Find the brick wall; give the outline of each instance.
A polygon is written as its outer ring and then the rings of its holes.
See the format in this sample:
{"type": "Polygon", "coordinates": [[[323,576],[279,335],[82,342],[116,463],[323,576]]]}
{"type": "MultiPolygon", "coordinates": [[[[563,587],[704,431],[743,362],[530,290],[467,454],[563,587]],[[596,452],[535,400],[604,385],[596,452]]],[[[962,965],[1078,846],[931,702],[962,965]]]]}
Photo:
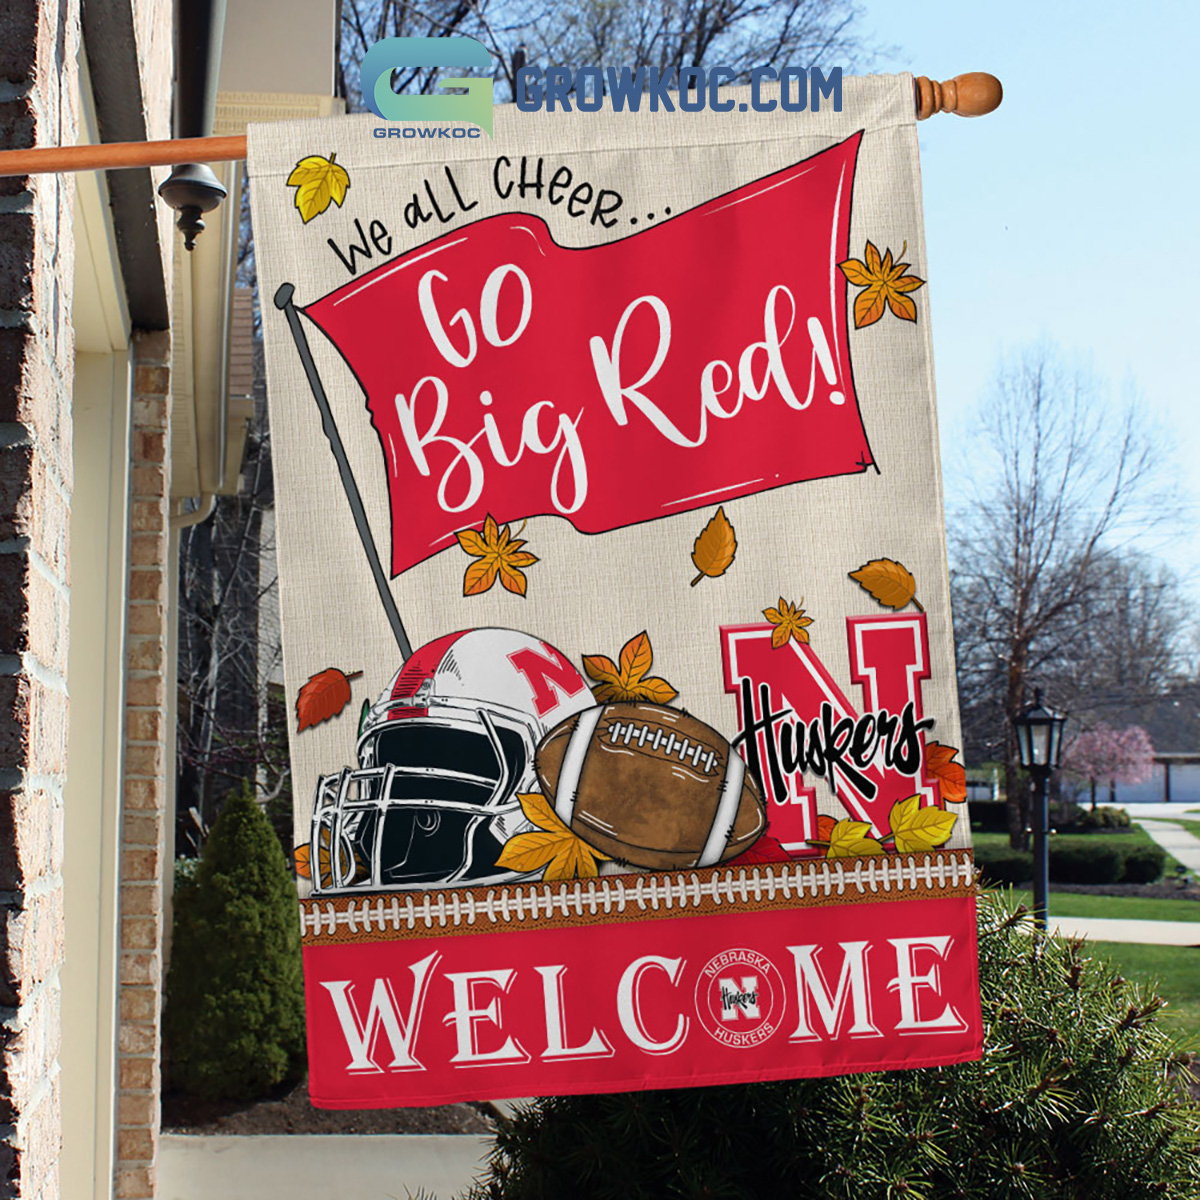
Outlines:
{"type": "MultiPolygon", "coordinates": [[[[69,315],[73,272],[71,227],[73,182],[46,174],[35,178],[0,179],[0,1195],[39,1200],[57,1198],[61,1128],[58,1087],[59,974],[63,950],[62,883],[62,823],[68,706],[66,682],[69,576],[67,536],[72,474],[70,399],[74,351],[69,315]]],[[[78,1],[5,0],[0,6],[0,148],[76,141],[78,1]]]]}
{"type": "Polygon", "coordinates": [[[167,822],[166,747],[167,572],[166,557],[169,539],[169,334],[136,334],[133,343],[134,384],[130,508],[131,531],[126,648],[126,704],[124,734],[124,777],[121,846],[117,1154],[115,1168],[115,1195],[122,1200],[154,1197],[159,1122],[163,917],[167,822]]]}

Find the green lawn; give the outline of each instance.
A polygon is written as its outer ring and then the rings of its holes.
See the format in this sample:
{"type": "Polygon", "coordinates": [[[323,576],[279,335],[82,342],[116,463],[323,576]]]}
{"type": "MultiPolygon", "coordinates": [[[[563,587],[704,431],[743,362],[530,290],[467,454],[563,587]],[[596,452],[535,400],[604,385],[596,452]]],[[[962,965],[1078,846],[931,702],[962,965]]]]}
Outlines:
{"type": "Polygon", "coordinates": [[[1179,1034],[1200,1040],[1200,948],[1174,947],[1093,942],[1088,946],[1096,956],[1111,960],[1127,978],[1140,982],[1157,984],[1159,992],[1169,1001],[1166,1020],[1179,1034]]]}
{"type": "Polygon", "coordinates": [[[1200,821],[1171,818],[1162,818],[1166,820],[1171,820],[1178,824],[1194,836],[1200,838],[1200,821]]]}
{"type": "MultiPolygon", "coordinates": [[[[1156,844],[1141,827],[1134,826],[1129,829],[1118,832],[1077,834],[1052,834],[1051,844],[1072,844],[1082,842],[1091,843],[1098,839],[1121,844],[1156,844]]],[[[972,831],[972,839],[975,845],[1006,846],[1010,843],[1008,833],[997,833],[972,831]]],[[[1196,828],[1200,837],[1200,826],[1196,828]]]]}
{"type": "MultiPolygon", "coordinates": [[[[1052,915],[1066,917],[1185,921],[1200,922],[1200,902],[1189,900],[1159,899],[1135,897],[1117,897],[1095,894],[1055,892],[1052,884],[1050,910],[1052,915]]],[[[1032,896],[1031,892],[1014,889],[1014,897],[1032,909],[1032,896]]]]}
{"type": "MultiPolygon", "coordinates": [[[[1169,1003],[1165,1019],[1180,1035],[1200,1041],[1200,948],[1089,942],[1089,950],[1098,957],[1111,960],[1126,977],[1141,983],[1154,983],[1169,1003]]],[[[1050,902],[1051,915],[1061,916],[1156,920],[1200,921],[1200,902],[1185,900],[1113,897],[1096,894],[1055,892],[1052,884],[1050,902]]],[[[1102,836],[1127,841],[1152,841],[1144,831],[1136,827],[1127,832],[1098,835],[1055,835],[1055,840],[1102,836]]],[[[976,833],[972,835],[976,845],[1008,845],[1008,834],[976,833]]],[[[1178,821],[1190,832],[1200,838],[1200,821],[1178,821]]],[[[1014,889],[1016,898],[1032,907],[1031,893],[1014,889]]],[[[1174,876],[1175,860],[1167,856],[1165,878],[1174,876]]]]}

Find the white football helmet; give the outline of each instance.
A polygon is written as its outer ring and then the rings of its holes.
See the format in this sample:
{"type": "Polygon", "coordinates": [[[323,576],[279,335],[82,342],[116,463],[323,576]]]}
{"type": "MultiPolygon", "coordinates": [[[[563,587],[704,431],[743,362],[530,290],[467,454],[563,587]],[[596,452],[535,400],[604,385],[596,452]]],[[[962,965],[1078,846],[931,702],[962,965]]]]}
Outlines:
{"type": "Polygon", "coordinates": [[[507,838],[528,827],[516,793],[539,789],[533,763],[537,745],[550,728],[595,703],[585,679],[563,654],[542,640],[518,631],[491,628],[456,632],[434,640],[412,653],[374,705],[363,709],[357,744],[358,766],[319,778],[313,813],[311,851],[313,894],[323,894],[505,882],[523,877],[495,863],[507,838]]]}

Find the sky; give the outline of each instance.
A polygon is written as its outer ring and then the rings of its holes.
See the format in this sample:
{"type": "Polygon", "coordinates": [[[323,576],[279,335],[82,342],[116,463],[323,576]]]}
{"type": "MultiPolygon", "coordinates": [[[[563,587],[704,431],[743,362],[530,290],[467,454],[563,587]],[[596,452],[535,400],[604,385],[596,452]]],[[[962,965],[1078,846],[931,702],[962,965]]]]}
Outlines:
{"type": "Polygon", "coordinates": [[[1195,281],[1200,263],[1200,146],[1195,46],[1200,40],[1200,3],[1154,0],[1136,8],[1106,0],[1009,0],[1004,4],[949,0],[867,0],[862,27],[876,41],[892,47],[873,64],[880,71],[908,70],[942,80],[970,70],[987,70],[1001,79],[1006,97],[996,113],[972,121],[941,113],[919,126],[931,305],[945,484],[951,503],[960,478],[974,408],[1004,353],[1047,338],[1109,385],[1117,397],[1132,388],[1142,411],[1166,433],[1182,495],[1183,517],[1173,536],[1145,538],[1141,547],[1170,563],[1200,600],[1200,540],[1192,532],[1200,513],[1200,396],[1196,385],[1198,344],[1195,281]]]}

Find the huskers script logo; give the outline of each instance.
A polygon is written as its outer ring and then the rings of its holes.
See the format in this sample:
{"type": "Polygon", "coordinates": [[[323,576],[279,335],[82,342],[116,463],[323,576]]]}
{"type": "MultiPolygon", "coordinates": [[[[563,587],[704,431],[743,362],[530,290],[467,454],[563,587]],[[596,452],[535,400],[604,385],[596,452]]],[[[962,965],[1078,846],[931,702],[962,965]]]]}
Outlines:
{"type": "Polygon", "coordinates": [[[805,785],[804,775],[825,781],[853,817],[886,832],[892,805],[904,798],[919,793],[922,806],[936,802],[938,784],[926,774],[923,736],[935,723],[923,713],[922,682],[930,676],[927,632],[924,614],[846,617],[851,681],[862,688],[864,703],[861,713],[842,692],[812,646],[792,641],[775,650],[770,626],[723,627],[721,631],[726,690],[736,695],[741,732],[734,741],[761,783],[769,804],[769,829],[790,853],[812,852],[807,842],[817,838],[816,787],[805,785]]]}

